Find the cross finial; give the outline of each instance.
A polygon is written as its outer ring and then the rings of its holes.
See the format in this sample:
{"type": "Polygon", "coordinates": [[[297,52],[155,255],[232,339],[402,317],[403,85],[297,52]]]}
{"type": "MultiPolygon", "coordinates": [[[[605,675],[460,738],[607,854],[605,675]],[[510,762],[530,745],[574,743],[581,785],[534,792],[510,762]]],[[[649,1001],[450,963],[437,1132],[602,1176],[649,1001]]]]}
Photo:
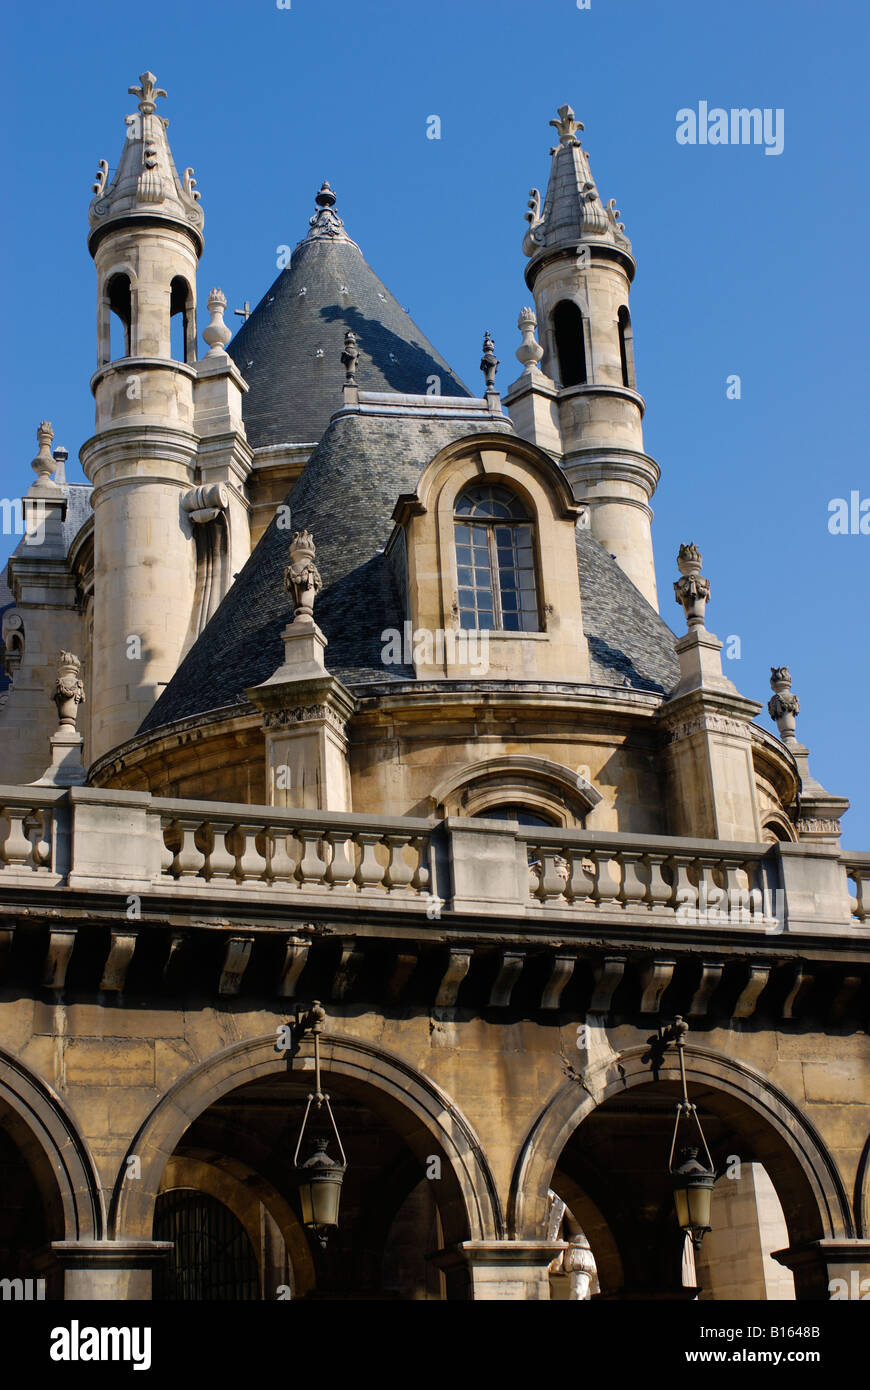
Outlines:
{"type": "Polygon", "coordinates": [[[156,108],[156,99],[161,98],[166,98],[167,94],[165,90],[156,86],[156,76],[149,71],[140,75],[140,86],[132,86],[128,88],[128,93],[139,97],[139,110],[143,115],[152,114],[156,108]]]}
{"type": "Polygon", "coordinates": [[[251,310],[250,301],[245,300],[242,309],[237,309],[233,311],[235,316],[243,317],[246,322],[251,314],[251,310]]]}

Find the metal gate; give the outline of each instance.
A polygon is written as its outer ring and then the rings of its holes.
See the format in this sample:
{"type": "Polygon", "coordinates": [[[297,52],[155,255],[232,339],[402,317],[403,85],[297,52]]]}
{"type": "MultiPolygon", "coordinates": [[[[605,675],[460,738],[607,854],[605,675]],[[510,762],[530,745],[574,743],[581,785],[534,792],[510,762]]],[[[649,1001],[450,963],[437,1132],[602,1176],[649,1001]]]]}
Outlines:
{"type": "Polygon", "coordinates": [[[213,1197],[191,1189],[176,1189],[157,1196],[153,1239],[174,1242],[174,1250],[155,1274],[154,1299],[172,1301],[203,1300],[256,1300],[260,1298],[257,1260],[245,1229],[228,1207],[213,1197]]]}

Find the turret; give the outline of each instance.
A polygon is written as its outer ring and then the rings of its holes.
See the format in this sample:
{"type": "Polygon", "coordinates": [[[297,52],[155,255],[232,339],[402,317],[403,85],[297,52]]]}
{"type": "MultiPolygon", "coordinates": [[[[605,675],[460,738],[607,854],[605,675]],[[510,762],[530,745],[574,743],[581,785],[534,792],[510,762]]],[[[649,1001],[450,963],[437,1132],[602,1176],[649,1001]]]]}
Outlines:
{"type": "Polygon", "coordinates": [[[644,452],[642,429],[644,404],[636,385],[629,291],[636,270],[630,243],[612,199],[605,206],[599,197],[578,132],[584,129],[569,106],[562,106],[553,124],[560,138],[553,148],[549,184],[543,206],[537,189],[531,190],[523,250],[529,259],[524,278],[534,296],[540,344],[534,342],[535,314],[524,308],[519,320],[524,339],[517,354],[526,369],[504,397],[517,431],[554,454],[570,479],[578,502],[587,505],[590,530],[654,607],[658,607],[650,528],[652,514],[649,504],[659,477],[658,464],[644,452]]]}
{"type": "Polygon", "coordinates": [[[92,755],[96,757],[132,735],[175,670],[188,640],[197,582],[197,551],[190,514],[181,501],[198,480],[195,464],[198,435],[194,431],[194,385],[196,378],[196,270],[202,247],[203,216],[190,167],[178,176],[166,136],[167,121],[156,113],[156,101],[166,95],[147,71],[129,91],[139,99],[136,113],[126,116],[127,134],[114,177],[101,160],[90,210],[89,246],[97,271],[97,369],[91,383],[96,402],[96,431],[81,449],[82,466],[94,486],[95,558],[92,755]]]}

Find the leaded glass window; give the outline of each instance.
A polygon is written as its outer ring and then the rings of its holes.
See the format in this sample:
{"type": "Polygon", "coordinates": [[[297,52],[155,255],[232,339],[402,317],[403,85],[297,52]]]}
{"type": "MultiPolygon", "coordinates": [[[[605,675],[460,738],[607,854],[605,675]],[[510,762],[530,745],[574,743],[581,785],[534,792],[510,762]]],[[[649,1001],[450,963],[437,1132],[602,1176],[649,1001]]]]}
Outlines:
{"type": "Polygon", "coordinates": [[[466,489],[456,503],[454,528],[456,551],[460,628],[523,631],[539,631],[539,619],[534,556],[534,528],[525,506],[506,486],[483,483],[466,489]]]}

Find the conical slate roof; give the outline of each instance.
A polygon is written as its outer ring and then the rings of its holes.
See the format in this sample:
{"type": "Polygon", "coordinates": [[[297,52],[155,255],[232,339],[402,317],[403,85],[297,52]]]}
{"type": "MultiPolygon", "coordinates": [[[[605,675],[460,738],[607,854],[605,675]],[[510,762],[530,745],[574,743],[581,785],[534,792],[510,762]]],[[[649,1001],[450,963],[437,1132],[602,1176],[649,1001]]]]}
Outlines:
{"type": "Polygon", "coordinates": [[[469,397],[469,391],[366,262],[359,247],[346,234],[342,221],[333,210],[335,195],[326,183],[316,197],[318,211],[313,215],[308,236],[297,246],[289,262],[226,349],[250,385],[242,408],[248,439],[255,446],[318,441],[341,400],[343,373],[340,361],[346,330],[356,333],[360,352],[355,374],[360,390],[469,397]]]}
{"type": "Polygon", "coordinates": [[[585,129],[568,104],[559,108],[558,119],[549,122],[558,131],[559,143],[551,149],[552,163],[546,196],[542,209],[538,189],[532,189],[526,218],[530,225],[523,242],[524,253],[536,262],[553,252],[573,247],[582,242],[612,245],[630,258],[631,246],[613,199],[603,205],[592,175],[588,155],[582,146],[577,132],[585,129]]]}

